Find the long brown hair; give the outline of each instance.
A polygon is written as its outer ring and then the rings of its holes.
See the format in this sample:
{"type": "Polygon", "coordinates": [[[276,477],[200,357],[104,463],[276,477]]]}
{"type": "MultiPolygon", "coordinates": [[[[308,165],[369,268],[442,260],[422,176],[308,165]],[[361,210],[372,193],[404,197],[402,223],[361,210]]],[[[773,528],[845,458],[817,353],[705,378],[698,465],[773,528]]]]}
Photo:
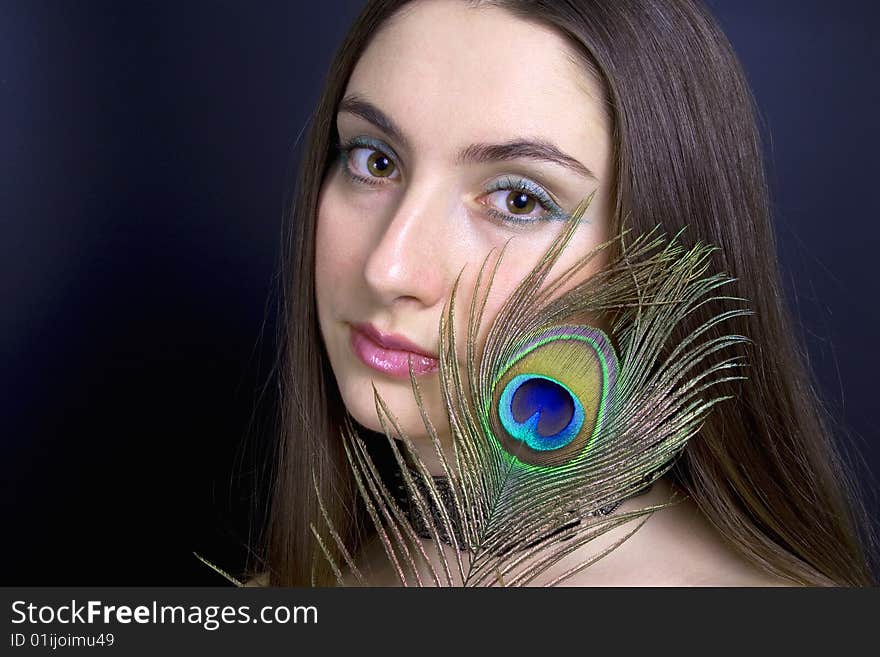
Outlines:
{"type": "MultiPolygon", "coordinates": [[[[693,0],[490,0],[519,17],[553,27],[570,41],[587,69],[603,84],[613,127],[614,230],[623,220],[638,233],[659,224],[672,233],[687,224],[684,241],[708,240],[721,248],[716,265],[738,279],[738,294],[748,299],[755,315],[734,320],[725,330],[751,337],[754,346],[741,354],[751,363],[747,382],[728,382],[720,393],[734,398],[713,410],[698,436],[693,438],[671,474],[723,536],[752,562],[778,576],[806,585],[869,585],[875,582],[867,556],[870,524],[825,419],[783,300],[754,100],[733,49],[711,15],[693,0]]],[[[280,281],[282,295],[279,342],[279,435],[275,453],[271,508],[258,563],[250,565],[252,571],[268,571],[271,585],[326,585],[334,579],[318,550],[309,525],[323,526],[313,484],[327,505],[331,520],[355,549],[358,523],[356,495],[338,437],[345,411],[320,337],[314,296],[315,234],[318,197],[336,143],[335,113],[355,64],[381,25],[410,0],[371,0],[360,14],[334,58],[307,137],[285,235],[280,281]]],[[[683,334],[708,318],[694,314],[681,329],[683,334]]]]}

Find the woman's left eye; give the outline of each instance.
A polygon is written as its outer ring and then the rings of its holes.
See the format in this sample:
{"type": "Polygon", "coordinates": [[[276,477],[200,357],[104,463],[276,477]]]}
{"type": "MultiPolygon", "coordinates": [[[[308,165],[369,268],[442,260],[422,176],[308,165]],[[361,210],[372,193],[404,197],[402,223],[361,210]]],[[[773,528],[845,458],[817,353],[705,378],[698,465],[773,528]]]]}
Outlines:
{"type": "Polygon", "coordinates": [[[497,219],[513,223],[527,223],[536,221],[562,219],[567,218],[564,210],[538,185],[524,178],[513,178],[509,176],[491,183],[487,199],[493,199],[497,206],[488,210],[490,215],[497,219]],[[504,207],[504,211],[499,211],[496,207],[504,207]]]}

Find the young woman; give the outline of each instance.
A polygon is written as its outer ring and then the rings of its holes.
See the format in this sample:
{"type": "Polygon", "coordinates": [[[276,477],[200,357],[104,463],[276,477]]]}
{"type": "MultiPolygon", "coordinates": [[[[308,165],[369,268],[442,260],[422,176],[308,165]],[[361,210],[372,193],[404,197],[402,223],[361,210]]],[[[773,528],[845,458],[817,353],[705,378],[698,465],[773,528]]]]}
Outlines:
{"type": "MultiPolygon", "coordinates": [[[[736,278],[736,294],[747,299],[755,315],[735,317],[725,330],[751,339],[735,347],[749,362],[748,380],[721,383],[727,401],[714,408],[675,466],[644,495],[624,502],[616,512],[665,501],[672,490],[683,492],[686,502],[656,512],[630,540],[567,582],[582,585],[867,585],[873,582],[859,530],[867,526],[825,424],[784,308],[752,97],[730,45],[706,10],[691,0],[620,2],[592,0],[376,0],[368,3],[335,58],[309,132],[291,218],[284,271],[282,413],[271,511],[262,558],[252,569],[271,585],[331,584],[336,580],[314,539],[310,525],[323,526],[319,497],[348,550],[373,573],[372,584],[392,584],[383,553],[365,530],[357,493],[340,438],[346,415],[354,419],[367,441],[381,440],[373,384],[435,475],[439,473],[409,381],[411,361],[430,417],[436,422],[445,415],[437,371],[440,316],[460,273],[460,289],[472,290],[479,265],[492,249],[508,246],[485,310],[490,319],[546,250],[577,203],[592,193],[594,198],[561,258],[560,269],[617,234],[625,217],[635,234],[659,225],[672,235],[684,226],[683,243],[709,242],[721,248],[712,265],[736,278]]],[[[683,321],[680,336],[707,319],[697,311],[683,321]]],[[[595,274],[608,259],[602,256],[583,275],[595,274]]],[[[440,425],[441,441],[448,441],[449,430],[440,425]]]]}

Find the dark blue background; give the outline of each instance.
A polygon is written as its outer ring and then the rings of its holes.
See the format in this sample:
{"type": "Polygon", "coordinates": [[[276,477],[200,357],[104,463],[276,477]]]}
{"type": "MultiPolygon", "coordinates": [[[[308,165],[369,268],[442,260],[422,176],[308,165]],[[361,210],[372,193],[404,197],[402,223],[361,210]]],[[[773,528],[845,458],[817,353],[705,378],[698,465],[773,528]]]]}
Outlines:
{"type": "MultiPolygon", "coordinates": [[[[196,549],[232,569],[242,560],[250,491],[265,476],[251,467],[259,445],[268,439],[275,300],[273,289],[282,218],[300,136],[334,50],[362,2],[47,2],[2,0],[0,7],[0,485],[3,584],[207,584],[220,580],[190,554],[196,549]]],[[[860,469],[875,517],[880,509],[874,491],[880,467],[880,433],[874,413],[874,384],[880,361],[873,341],[880,327],[877,305],[878,215],[876,154],[880,148],[877,78],[880,50],[873,28],[880,12],[873,2],[776,2],[712,0],[712,7],[742,58],[761,108],[782,262],[789,295],[819,383],[838,425],[838,437],[865,456],[860,469]]]]}

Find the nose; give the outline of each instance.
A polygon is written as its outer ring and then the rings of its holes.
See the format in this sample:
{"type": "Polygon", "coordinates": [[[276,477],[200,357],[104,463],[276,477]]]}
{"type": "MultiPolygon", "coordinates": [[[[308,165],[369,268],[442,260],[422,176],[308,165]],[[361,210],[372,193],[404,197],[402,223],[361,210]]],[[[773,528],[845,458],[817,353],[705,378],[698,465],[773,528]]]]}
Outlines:
{"type": "Polygon", "coordinates": [[[453,209],[448,190],[424,187],[419,189],[414,186],[404,193],[399,204],[391,210],[386,224],[365,264],[364,275],[367,285],[382,305],[388,306],[411,302],[423,307],[432,307],[443,301],[451,280],[450,272],[454,269],[455,251],[453,247],[452,215],[453,209]]]}

